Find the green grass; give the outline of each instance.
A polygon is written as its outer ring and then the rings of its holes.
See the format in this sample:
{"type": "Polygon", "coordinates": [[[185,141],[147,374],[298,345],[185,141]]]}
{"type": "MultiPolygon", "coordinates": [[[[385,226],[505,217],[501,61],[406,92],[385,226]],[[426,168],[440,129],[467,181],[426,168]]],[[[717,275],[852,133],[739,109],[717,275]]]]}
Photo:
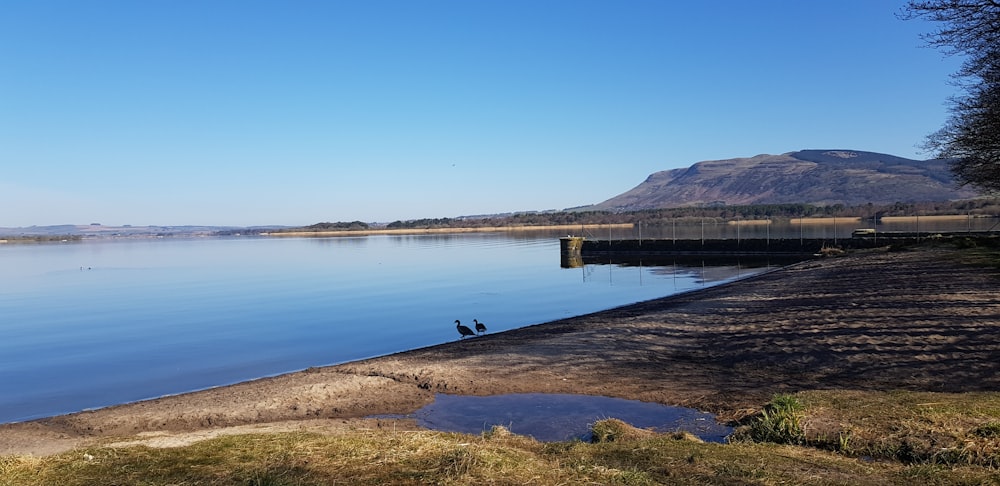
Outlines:
{"type": "Polygon", "coordinates": [[[776,395],[761,411],[758,415],[751,417],[746,426],[739,429],[734,436],[735,439],[759,442],[771,442],[781,444],[804,444],[806,439],[802,424],[804,406],[798,398],[792,395],[776,395]]]}

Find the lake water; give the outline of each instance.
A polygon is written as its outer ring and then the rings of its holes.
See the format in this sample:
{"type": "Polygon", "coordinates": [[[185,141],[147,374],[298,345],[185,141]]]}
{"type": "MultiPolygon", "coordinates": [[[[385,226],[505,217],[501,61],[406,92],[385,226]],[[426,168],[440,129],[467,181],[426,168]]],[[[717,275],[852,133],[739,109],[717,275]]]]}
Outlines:
{"type": "Polygon", "coordinates": [[[585,265],[581,268],[560,268],[558,234],[483,233],[455,235],[345,237],[339,238],[244,238],[107,240],[42,245],[0,244],[0,423],[26,420],[211,387],[318,366],[333,364],[456,340],[455,319],[471,324],[474,317],[496,332],[655,298],[752,274],[743,264],[717,267],[585,265]]]}

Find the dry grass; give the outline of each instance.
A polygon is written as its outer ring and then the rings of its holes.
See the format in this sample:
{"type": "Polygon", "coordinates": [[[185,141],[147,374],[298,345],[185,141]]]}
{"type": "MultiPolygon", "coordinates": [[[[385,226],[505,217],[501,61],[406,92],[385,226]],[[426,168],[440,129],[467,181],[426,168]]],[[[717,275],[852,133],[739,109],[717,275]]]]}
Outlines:
{"type": "MultiPolygon", "coordinates": [[[[593,428],[599,443],[568,442],[543,444],[498,427],[480,436],[422,431],[354,430],[325,435],[309,433],[281,433],[222,436],[182,447],[157,449],[143,446],[86,448],[44,458],[13,456],[0,458],[0,485],[172,485],[267,486],[347,484],[610,484],[633,485],[662,484],[850,484],[855,485],[918,484],[983,484],[1000,481],[997,470],[987,467],[871,460],[812,447],[749,442],[728,444],[703,443],[687,434],[655,434],[612,419],[599,422],[593,428]]],[[[996,441],[1000,428],[994,418],[1000,405],[998,396],[947,397],[916,394],[878,396],[814,392],[799,395],[807,417],[828,416],[860,421],[848,430],[860,438],[871,434],[872,443],[896,421],[899,437],[919,435],[921,417],[958,435],[996,441]],[[943,405],[931,406],[921,401],[929,398],[943,405]],[[865,401],[865,407],[850,407],[860,399],[865,401]],[[890,414],[903,416],[902,420],[889,419],[890,414]],[[866,422],[872,415],[879,418],[871,424],[866,422]]]]}
{"type": "Polygon", "coordinates": [[[952,257],[964,264],[995,269],[1000,269],[1000,243],[992,239],[978,238],[954,238],[951,243],[963,251],[953,253],[952,257]]]}
{"type": "Polygon", "coordinates": [[[739,219],[737,220],[731,220],[727,221],[727,225],[742,226],[755,226],[755,225],[759,226],[768,225],[772,223],[772,219],[739,219]]]}
{"type": "Polygon", "coordinates": [[[835,223],[839,224],[856,223],[861,221],[860,217],[808,217],[804,218],[790,218],[790,224],[831,224],[835,223]]]}
{"type": "Polygon", "coordinates": [[[482,437],[430,432],[351,431],[333,435],[287,433],[236,435],[215,438],[184,447],[157,449],[142,446],[122,448],[103,447],[79,450],[43,459],[23,457],[6,458],[0,467],[0,485],[87,485],[96,484],[301,485],[345,483],[356,484],[414,484],[431,482],[445,484],[498,483],[527,483],[556,484],[576,481],[581,475],[562,469],[540,454],[541,444],[523,437],[496,434],[482,437]]]}
{"type": "Polygon", "coordinates": [[[993,469],[1000,468],[1000,393],[966,393],[956,394],[913,392],[880,392],[812,391],[797,394],[806,408],[802,425],[807,443],[851,455],[897,460],[906,463],[983,466],[993,469]]]}

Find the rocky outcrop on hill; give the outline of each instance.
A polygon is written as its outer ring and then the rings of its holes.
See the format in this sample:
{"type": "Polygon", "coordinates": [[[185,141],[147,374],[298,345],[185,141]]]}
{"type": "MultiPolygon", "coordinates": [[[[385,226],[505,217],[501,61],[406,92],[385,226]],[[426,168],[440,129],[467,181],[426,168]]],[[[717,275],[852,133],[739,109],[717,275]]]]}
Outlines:
{"type": "Polygon", "coordinates": [[[878,153],[848,150],[804,150],[777,155],[760,155],[752,157],[699,162],[687,168],[662,171],[650,175],[645,181],[629,191],[596,205],[592,209],[617,210],[634,210],[690,206],[803,203],[825,205],[891,204],[897,202],[942,201],[974,198],[977,192],[956,186],[948,169],[948,161],[940,159],[919,161],[878,153]]]}

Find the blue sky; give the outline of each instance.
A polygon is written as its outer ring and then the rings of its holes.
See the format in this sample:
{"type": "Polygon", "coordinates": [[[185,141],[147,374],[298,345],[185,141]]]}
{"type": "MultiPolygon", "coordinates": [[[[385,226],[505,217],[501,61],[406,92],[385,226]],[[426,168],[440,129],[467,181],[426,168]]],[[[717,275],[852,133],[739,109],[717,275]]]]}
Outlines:
{"type": "Polygon", "coordinates": [[[866,150],[922,159],[919,143],[946,120],[946,98],[956,93],[948,78],[961,61],[922,46],[919,35],[935,26],[896,18],[903,0],[781,0],[696,2],[581,0],[366,0],[362,1],[164,0],[6,0],[0,3],[0,214],[0,226],[101,223],[108,225],[301,225],[324,221],[390,222],[395,220],[565,208],[600,202],[638,185],[651,173],[709,160],[818,148],[866,150]]]}

